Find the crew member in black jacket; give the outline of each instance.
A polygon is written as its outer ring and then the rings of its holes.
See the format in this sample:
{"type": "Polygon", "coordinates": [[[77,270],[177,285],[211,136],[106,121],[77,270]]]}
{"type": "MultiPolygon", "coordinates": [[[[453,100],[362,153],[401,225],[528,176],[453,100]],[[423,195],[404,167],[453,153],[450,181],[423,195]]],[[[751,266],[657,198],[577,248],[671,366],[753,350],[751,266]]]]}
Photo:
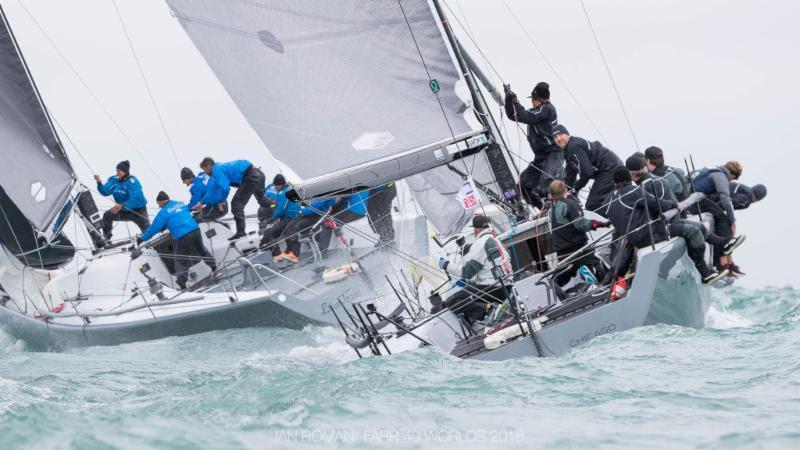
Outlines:
{"type": "Polygon", "coordinates": [[[511,120],[528,125],[527,136],[529,143],[534,154],[534,160],[520,175],[520,187],[523,195],[530,204],[540,209],[543,205],[542,198],[547,187],[553,179],[563,179],[563,169],[564,157],[561,151],[555,146],[553,138],[553,128],[558,122],[556,109],[550,101],[550,94],[549,85],[545,82],[539,82],[533,89],[530,97],[532,102],[533,108],[527,110],[520,104],[515,93],[506,84],[505,109],[507,117],[511,120]]]}
{"type": "Polygon", "coordinates": [[[686,243],[687,253],[701,276],[703,283],[707,285],[711,284],[727,275],[728,271],[716,272],[704,261],[705,243],[702,231],[698,224],[678,218],[671,220],[668,225],[664,223],[663,213],[672,209],[682,210],[671,191],[660,180],[649,175],[644,166],[644,159],[633,155],[626,162],[626,167],[615,169],[614,175],[615,191],[611,194],[607,212],[609,218],[615,229],[615,238],[625,236],[626,243],[621,246],[615,257],[610,274],[604,281],[608,282],[627,272],[633,259],[634,250],[664,241],[669,235],[683,237],[686,243]],[[630,182],[634,180],[640,182],[638,186],[630,182]],[[653,222],[648,226],[649,221],[653,222]]]}
{"type": "Polygon", "coordinates": [[[572,258],[569,269],[559,275],[556,279],[558,285],[563,286],[573,277],[582,265],[586,265],[595,275],[597,279],[602,279],[604,271],[599,259],[595,255],[594,247],[583,249],[589,242],[587,233],[600,227],[609,227],[610,223],[589,219],[585,217],[577,199],[569,194],[565,183],[560,180],[554,180],[549,187],[549,200],[545,207],[548,211],[552,229],[553,243],[560,262],[578,252],[582,252],[572,258]]]}
{"type": "Polygon", "coordinates": [[[603,146],[600,142],[589,142],[582,138],[570,135],[568,131],[564,126],[559,124],[552,129],[556,146],[563,150],[566,161],[566,184],[572,188],[573,195],[575,195],[593,179],[594,181],[585,204],[585,209],[603,214],[602,207],[609,195],[614,190],[613,175],[614,169],[623,165],[621,159],[612,151],[603,146]]]}

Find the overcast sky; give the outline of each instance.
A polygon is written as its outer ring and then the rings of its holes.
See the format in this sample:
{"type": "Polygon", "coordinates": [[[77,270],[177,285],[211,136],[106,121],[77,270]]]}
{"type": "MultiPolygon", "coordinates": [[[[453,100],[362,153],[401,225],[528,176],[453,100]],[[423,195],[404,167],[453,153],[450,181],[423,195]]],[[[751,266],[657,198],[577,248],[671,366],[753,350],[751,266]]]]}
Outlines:
{"type": "MultiPolygon", "coordinates": [[[[799,6],[794,1],[654,1],[584,0],[641,147],[657,145],[664,149],[668,162],[682,165],[683,157],[692,154],[697,165],[717,165],[734,158],[744,165],[744,183],[766,183],[770,194],[764,202],[739,214],[739,231],[748,235],[747,243],[736,254],[737,263],[749,274],[741,284],[751,286],[798,284],[793,255],[800,248],[794,236],[798,215],[792,182],[797,172],[799,141],[792,133],[800,128],[796,105],[800,97],[800,64],[797,60],[799,6]]],[[[210,154],[220,159],[247,158],[260,164],[268,174],[276,170],[275,163],[202,59],[162,0],[116,0],[159,108],[176,153],[170,150],[110,0],[7,0],[3,5],[49,109],[93,169],[89,170],[72,148],[72,160],[83,183],[90,183],[93,171],[107,177],[120,159],[131,159],[132,171],[142,180],[150,199],[162,188],[176,195],[185,192],[178,178],[179,165],[195,168],[202,157],[210,154]],[[102,109],[37,28],[25,9],[33,16],[100,101],[102,109]],[[101,110],[105,108],[123,132],[101,110]]],[[[500,0],[450,0],[446,2],[469,29],[492,65],[519,94],[527,94],[537,81],[549,81],[560,121],[575,135],[602,141],[624,159],[636,149],[578,1],[505,0],[597,127],[596,131],[500,0]]],[[[481,59],[457,23],[451,21],[464,42],[481,59]]],[[[509,127],[512,146],[521,138],[509,127]]],[[[522,136],[521,154],[531,157],[522,136]]]]}

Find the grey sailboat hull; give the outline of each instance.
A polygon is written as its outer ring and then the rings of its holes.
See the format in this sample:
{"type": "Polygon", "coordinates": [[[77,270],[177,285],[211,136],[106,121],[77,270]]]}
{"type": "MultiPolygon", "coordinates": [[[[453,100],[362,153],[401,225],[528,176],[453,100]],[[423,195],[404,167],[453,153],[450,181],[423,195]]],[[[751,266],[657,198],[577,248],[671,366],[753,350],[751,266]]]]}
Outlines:
{"type": "Polygon", "coordinates": [[[563,354],[597,336],[623,331],[649,324],[662,323],[693,327],[702,327],[708,307],[707,293],[700,282],[694,268],[686,255],[684,240],[676,239],[666,245],[641,257],[633,284],[627,296],[618,301],[604,303],[570,315],[562,319],[544,323],[542,329],[536,333],[539,350],[531,337],[521,338],[492,350],[486,350],[468,357],[473,359],[498,361],[528,356],[555,356],[563,354]]]}
{"type": "Polygon", "coordinates": [[[253,327],[279,327],[297,329],[318,322],[285,306],[272,295],[249,300],[242,301],[165,316],[113,324],[90,324],[76,325],[55,323],[20,313],[5,307],[0,307],[0,325],[7,332],[16,337],[25,341],[30,350],[51,350],[60,351],[81,346],[106,346],[138,341],[150,340],[173,336],[180,336],[225,329],[253,327]]]}

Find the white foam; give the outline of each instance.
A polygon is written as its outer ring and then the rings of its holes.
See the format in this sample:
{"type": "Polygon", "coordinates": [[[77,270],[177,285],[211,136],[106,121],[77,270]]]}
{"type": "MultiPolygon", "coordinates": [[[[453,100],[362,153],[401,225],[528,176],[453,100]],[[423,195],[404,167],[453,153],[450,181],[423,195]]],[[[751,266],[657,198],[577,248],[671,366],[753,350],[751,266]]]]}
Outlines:
{"type": "Polygon", "coordinates": [[[731,312],[724,309],[720,310],[713,306],[710,306],[706,319],[706,326],[711,328],[724,329],[749,327],[753,325],[752,321],[734,312],[731,312]]]}

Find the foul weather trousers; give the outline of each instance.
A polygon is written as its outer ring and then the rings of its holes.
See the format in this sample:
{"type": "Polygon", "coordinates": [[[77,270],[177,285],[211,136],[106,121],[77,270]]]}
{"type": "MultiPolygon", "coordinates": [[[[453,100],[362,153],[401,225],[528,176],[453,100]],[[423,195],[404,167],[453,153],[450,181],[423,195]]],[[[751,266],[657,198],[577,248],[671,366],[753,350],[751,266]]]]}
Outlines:
{"type": "Polygon", "coordinates": [[[237,233],[241,234],[245,234],[245,215],[244,210],[251,197],[255,197],[260,206],[264,207],[268,207],[264,194],[266,182],[266,178],[263,172],[258,168],[254,166],[250,166],[245,172],[241,183],[231,201],[231,210],[236,226],[237,233]]]}
{"type": "Polygon", "coordinates": [[[104,214],[102,220],[103,224],[102,226],[104,237],[109,240],[111,239],[114,222],[132,222],[139,228],[142,233],[148,228],[150,224],[148,212],[146,206],[133,210],[123,209],[114,214],[111,210],[107,210],[104,214]]]}
{"type": "Polygon", "coordinates": [[[175,240],[173,253],[177,280],[177,283],[181,289],[185,289],[188,278],[188,269],[197,262],[203,260],[212,270],[216,270],[216,263],[212,254],[205,248],[200,230],[196,229],[175,240]]]}

